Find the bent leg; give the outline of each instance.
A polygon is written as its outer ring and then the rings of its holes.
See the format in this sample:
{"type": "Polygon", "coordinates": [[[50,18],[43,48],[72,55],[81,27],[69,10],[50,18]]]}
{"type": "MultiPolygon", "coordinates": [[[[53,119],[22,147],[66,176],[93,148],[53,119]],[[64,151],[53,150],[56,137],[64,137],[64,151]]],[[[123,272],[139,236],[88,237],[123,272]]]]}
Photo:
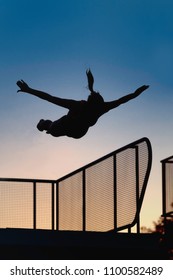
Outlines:
{"type": "Polygon", "coordinates": [[[67,135],[66,132],[66,116],[64,116],[58,120],[55,121],[50,124],[49,128],[48,128],[46,133],[49,134],[50,134],[55,137],[65,136],[67,135]]]}

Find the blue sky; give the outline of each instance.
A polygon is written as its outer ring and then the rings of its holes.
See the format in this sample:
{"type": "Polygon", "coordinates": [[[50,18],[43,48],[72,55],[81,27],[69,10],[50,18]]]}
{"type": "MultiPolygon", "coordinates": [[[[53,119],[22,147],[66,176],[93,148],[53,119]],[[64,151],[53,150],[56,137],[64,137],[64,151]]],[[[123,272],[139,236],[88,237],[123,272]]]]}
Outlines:
{"type": "Polygon", "coordinates": [[[153,166],[142,211],[142,225],[150,226],[154,220],[158,219],[161,212],[161,167],[160,160],[173,154],[172,142],[173,134],[172,130],[173,120],[172,116],[173,88],[172,70],[173,62],[173,27],[172,23],[173,5],[172,1],[134,0],[61,0],[42,1],[38,0],[2,0],[0,4],[0,74],[1,78],[0,89],[0,128],[1,132],[0,157],[0,177],[48,178],[53,179],[58,178],[104,155],[144,136],[150,139],[153,149],[153,166]],[[102,117],[95,126],[90,129],[87,135],[78,140],[65,137],[55,138],[40,132],[36,129],[37,122],[42,118],[55,120],[68,112],[63,109],[32,96],[17,93],[16,81],[23,78],[31,87],[36,88],[57,96],[76,99],[87,99],[88,92],[85,70],[90,67],[95,79],[95,89],[100,91],[105,100],[113,100],[133,91],[143,84],[149,84],[150,88],[139,97],[112,111],[102,117]],[[156,204],[153,210],[153,200],[156,204]]]}

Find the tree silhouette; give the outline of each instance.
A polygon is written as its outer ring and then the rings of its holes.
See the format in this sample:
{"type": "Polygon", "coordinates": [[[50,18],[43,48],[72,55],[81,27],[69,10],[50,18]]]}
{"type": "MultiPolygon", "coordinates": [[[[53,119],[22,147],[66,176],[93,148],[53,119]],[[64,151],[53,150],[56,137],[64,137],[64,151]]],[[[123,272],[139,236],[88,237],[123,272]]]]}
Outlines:
{"type": "Polygon", "coordinates": [[[166,253],[169,259],[173,259],[173,216],[170,216],[166,217],[160,216],[157,222],[153,222],[154,226],[154,230],[153,230],[150,228],[144,227],[146,226],[141,227],[141,232],[144,233],[158,234],[160,237],[160,244],[166,253]]]}

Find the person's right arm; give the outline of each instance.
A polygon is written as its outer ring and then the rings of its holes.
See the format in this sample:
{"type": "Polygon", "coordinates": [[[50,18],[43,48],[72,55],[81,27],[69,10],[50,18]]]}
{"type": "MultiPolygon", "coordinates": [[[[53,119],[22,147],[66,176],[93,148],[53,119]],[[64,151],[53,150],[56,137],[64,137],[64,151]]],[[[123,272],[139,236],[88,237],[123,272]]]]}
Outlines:
{"type": "Polygon", "coordinates": [[[51,95],[45,92],[38,90],[32,88],[28,86],[28,84],[22,80],[20,80],[16,83],[19,88],[21,88],[16,92],[23,92],[28,93],[32,95],[36,96],[42,99],[57,105],[65,108],[69,109],[78,101],[76,101],[69,99],[64,99],[54,96],[51,95]]]}

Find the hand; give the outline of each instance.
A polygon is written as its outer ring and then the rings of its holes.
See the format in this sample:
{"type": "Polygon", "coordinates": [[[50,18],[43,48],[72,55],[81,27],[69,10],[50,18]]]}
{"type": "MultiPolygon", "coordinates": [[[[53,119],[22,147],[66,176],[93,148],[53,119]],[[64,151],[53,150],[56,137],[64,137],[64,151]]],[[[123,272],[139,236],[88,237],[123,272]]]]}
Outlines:
{"type": "Polygon", "coordinates": [[[135,94],[139,95],[140,94],[144,91],[149,88],[149,85],[144,85],[140,87],[135,91],[135,94]]]}
{"type": "Polygon", "coordinates": [[[16,92],[28,92],[30,88],[29,87],[27,84],[28,83],[26,83],[22,80],[18,81],[16,82],[18,83],[16,83],[20,89],[16,92]]]}

